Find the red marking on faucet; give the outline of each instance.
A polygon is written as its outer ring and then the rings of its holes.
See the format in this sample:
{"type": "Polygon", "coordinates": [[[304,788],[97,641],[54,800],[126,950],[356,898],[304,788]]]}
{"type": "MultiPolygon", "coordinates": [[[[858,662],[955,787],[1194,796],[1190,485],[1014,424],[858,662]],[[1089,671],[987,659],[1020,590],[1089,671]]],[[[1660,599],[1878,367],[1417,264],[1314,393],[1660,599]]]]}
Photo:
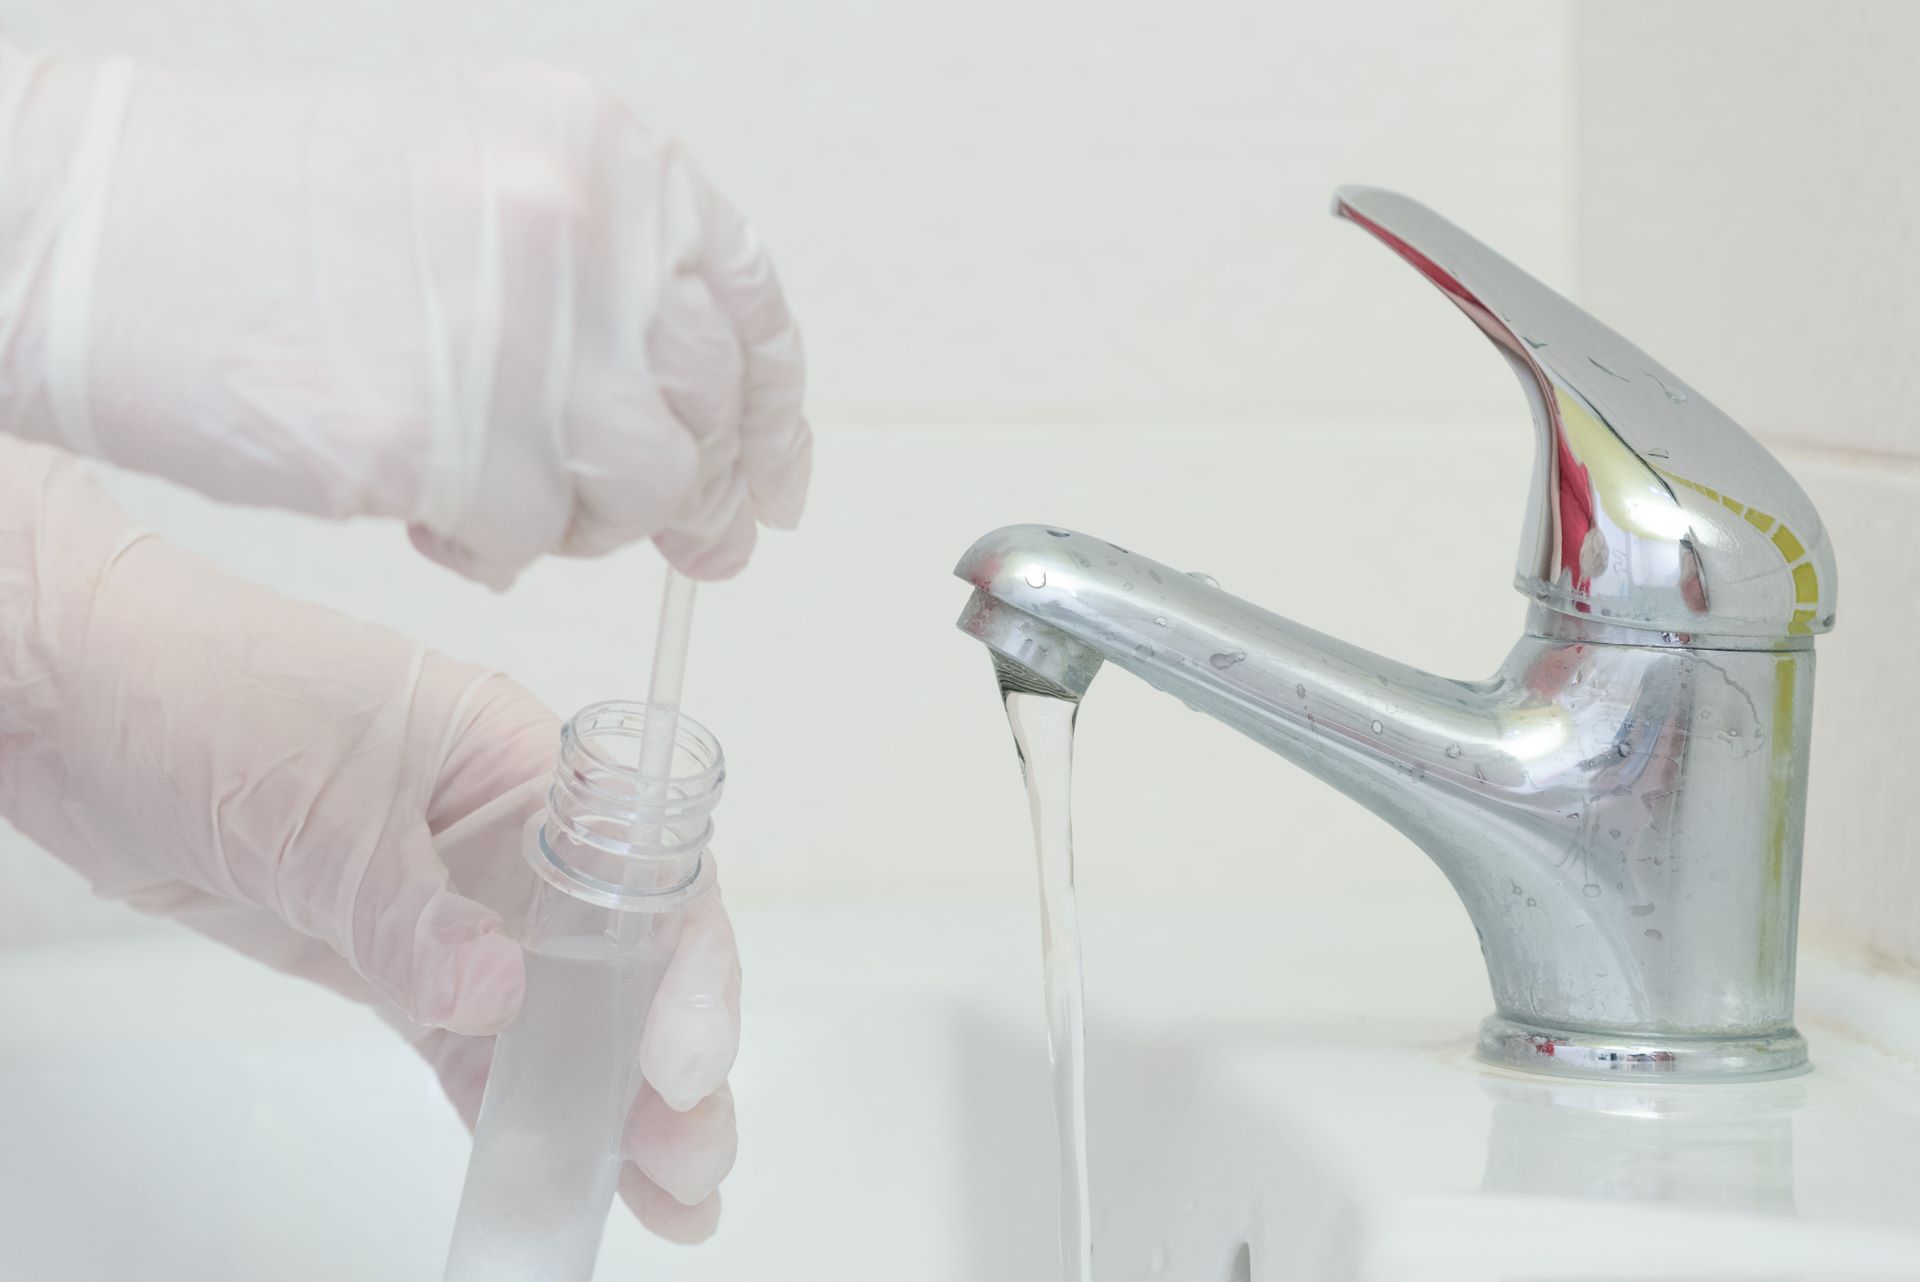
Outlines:
{"type": "Polygon", "coordinates": [[[1550,418],[1555,441],[1552,459],[1556,526],[1559,544],[1557,572],[1563,572],[1575,595],[1574,609],[1581,613],[1591,613],[1591,603],[1584,598],[1591,589],[1591,577],[1583,573],[1579,557],[1588,533],[1595,525],[1593,487],[1588,469],[1581,464],[1562,425],[1553,383],[1523,341],[1470,287],[1416,246],[1343,200],[1338,201],[1337,212],[1379,239],[1449,297],[1493,341],[1529,368],[1542,394],[1542,402],[1550,418]]]}
{"type": "MultiPolygon", "coordinates": [[[[1557,406],[1550,393],[1545,399],[1555,427],[1559,501],[1560,563],[1575,591],[1584,594],[1591,589],[1591,579],[1583,571],[1580,556],[1587,534],[1594,526],[1594,495],[1588,469],[1577,460],[1560,422],[1557,406]]],[[[1577,600],[1574,607],[1582,613],[1591,612],[1590,602],[1577,600]]],[[[1548,386],[1543,379],[1543,391],[1548,386]]]]}
{"type": "Polygon", "coordinates": [[[1452,274],[1408,241],[1357,210],[1343,198],[1339,203],[1338,212],[1379,239],[1450,297],[1480,307],[1478,298],[1452,274]]]}
{"type": "Polygon", "coordinates": [[[1537,1039],[1533,1045],[1536,1053],[1551,1057],[1555,1056],[1556,1050],[1556,1043],[1552,1038],[1537,1039]]]}

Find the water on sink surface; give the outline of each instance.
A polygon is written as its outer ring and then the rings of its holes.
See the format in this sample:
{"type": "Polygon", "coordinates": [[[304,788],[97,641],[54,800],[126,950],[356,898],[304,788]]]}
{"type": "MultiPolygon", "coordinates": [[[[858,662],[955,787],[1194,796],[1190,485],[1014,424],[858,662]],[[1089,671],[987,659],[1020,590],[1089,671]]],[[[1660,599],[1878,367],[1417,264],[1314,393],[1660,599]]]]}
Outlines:
{"type": "Polygon", "coordinates": [[[1034,829],[1041,892],[1043,960],[1061,1181],[1061,1257],[1066,1282],[1090,1282],[1092,1275],[1092,1221],[1086,1139],[1084,985],[1074,878],[1070,807],[1073,733],[1078,701],[1014,688],[1003,681],[1001,692],[1022,765],[1034,829]]]}

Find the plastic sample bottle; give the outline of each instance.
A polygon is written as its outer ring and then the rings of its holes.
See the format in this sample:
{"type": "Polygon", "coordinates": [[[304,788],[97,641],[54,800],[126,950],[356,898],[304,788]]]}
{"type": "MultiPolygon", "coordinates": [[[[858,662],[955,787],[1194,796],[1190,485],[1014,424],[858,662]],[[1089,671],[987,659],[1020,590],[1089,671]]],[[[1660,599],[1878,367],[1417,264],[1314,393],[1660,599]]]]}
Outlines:
{"type": "Polygon", "coordinates": [[[527,991],[520,1016],[497,1040],[444,1278],[446,1282],[589,1282],[621,1169],[620,1137],[639,1082],[639,1039],[655,992],[677,946],[684,908],[712,886],[711,818],[726,775],[720,744],[707,730],[668,707],[655,707],[654,735],[647,735],[649,704],[613,701],[587,706],[566,724],[545,812],[529,820],[522,849],[539,876],[520,933],[526,952],[527,991]],[[642,756],[668,760],[668,769],[641,771],[642,756]],[[673,737],[670,759],[656,749],[667,732],[673,737]]]}

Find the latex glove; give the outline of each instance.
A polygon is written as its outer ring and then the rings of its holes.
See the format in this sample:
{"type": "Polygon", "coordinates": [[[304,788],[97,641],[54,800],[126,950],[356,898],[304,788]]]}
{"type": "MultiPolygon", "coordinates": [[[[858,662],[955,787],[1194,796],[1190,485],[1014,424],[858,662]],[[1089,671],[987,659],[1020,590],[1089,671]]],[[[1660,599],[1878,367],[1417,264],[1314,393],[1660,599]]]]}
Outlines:
{"type": "Polygon", "coordinates": [[[169,478],[220,499],[324,515],[400,517],[428,556],[499,588],[543,552],[591,556],[646,536],[696,578],[725,577],[746,562],[758,522],[791,526],[801,514],[810,463],[801,346],[771,264],[751,232],[673,141],[645,128],[607,93],[581,78],[532,64],[400,78],[197,75],[116,60],[34,58],[0,47],[0,428],[169,478]]]}
{"type": "MultiPolygon", "coordinates": [[[[252,955],[442,1033],[412,1032],[470,1122],[497,1032],[516,1015],[524,988],[523,956],[492,905],[522,902],[532,878],[519,852],[520,830],[553,770],[559,725],[546,707],[504,678],[432,652],[398,635],[248,584],[129,524],[81,467],[54,451],[0,437],[0,816],[86,876],[98,892],[185,922],[252,955]]],[[[731,1165],[736,1140],[726,1080],[738,1042],[738,963],[730,927],[716,895],[693,908],[644,1033],[640,1064],[647,1082],[629,1124],[625,1196],[649,1227],[676,1240],[706,1236],[718,1215],[714,1187],[731,1165]]]]}

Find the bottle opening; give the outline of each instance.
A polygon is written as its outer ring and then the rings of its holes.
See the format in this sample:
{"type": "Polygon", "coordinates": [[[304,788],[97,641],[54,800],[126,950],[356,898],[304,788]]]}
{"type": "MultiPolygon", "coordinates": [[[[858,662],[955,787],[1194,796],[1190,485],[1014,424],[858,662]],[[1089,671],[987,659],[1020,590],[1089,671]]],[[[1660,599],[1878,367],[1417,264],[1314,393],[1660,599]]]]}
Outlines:
{"type": "Polygon", "coordinates": [[[684,715],[632,701],[606,701],[585,707],[566,723],[545,813],[529,823],[526,854],[540,876],[575,896],[611,907],[657,909],[673,906],[704,890],[711,881],[710,861],[706,856],[713,829],[711,815],[722,793],[726,771],[721,745],[708,729],[684,715]],[[666,778],[643,778],[640,767],[640,747],[650,715],[675,717],[674,751],[666,778]]]}

